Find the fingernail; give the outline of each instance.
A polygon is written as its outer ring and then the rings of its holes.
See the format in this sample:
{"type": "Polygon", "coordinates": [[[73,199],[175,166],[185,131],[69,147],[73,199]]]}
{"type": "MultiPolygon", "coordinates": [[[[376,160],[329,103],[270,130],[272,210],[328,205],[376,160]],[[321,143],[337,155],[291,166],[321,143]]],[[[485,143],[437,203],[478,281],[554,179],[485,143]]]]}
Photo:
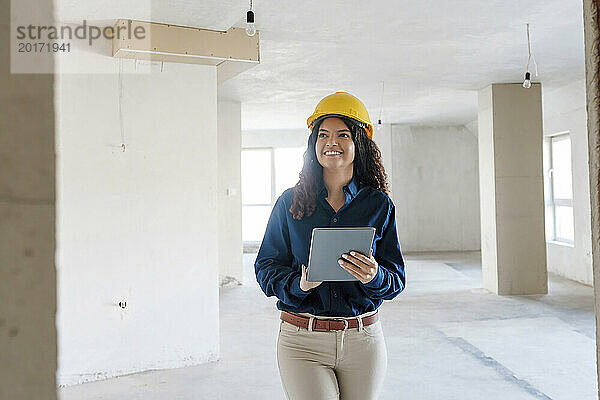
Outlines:
{"type": "Polygon", "coordinates": [[[343,263],[343,261],[342,260],[338,260],[338,262],[341,266],[343,263]]]}
{"type": "Polygon", "coordinates": [[[353,250],[350,254],[354,256],[356,254],[353,250]]]}

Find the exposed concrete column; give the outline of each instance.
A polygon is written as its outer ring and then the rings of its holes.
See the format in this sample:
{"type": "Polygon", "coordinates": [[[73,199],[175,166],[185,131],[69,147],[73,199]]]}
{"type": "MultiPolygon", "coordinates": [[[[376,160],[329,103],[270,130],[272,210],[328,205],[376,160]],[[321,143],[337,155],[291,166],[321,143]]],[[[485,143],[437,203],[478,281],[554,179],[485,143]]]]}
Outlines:
{"type": "Polygon", "coordinates": [[[218,251],[219,277],[220,285],[243,284],[243,274],[242,221],[241,188],[241,103],[235,102],[219,101],[217,109],[217,125],[218,191],[218,251]]]}
{"type": "MultiPolygon", "coordinates": [[[[57,339],[55,323],[56,303],[55,235],[55,209],[54,86],[52,58],[45,57],[49,74],[10,74],[10,0],[0,0],[0,130],[0,399],[23,400],[56,400],[57,339]]],[[[36,12],[52,16],[53,1],[35,3],[36,12]]]]}
{"type": "Polygon", "coordinates": [[[523,294],[547,294],[547,277],[544,220],[544,213],[542,151],[543,147],[541,85],[533,83],[530,89],[524,89],[521,84],[493,84],[479,91],[478,102],[479,171],[481,218],[481,249],[484,288],[500,295],[523,294]]]}
{"type": "Polygon", "coordinates": [[[600,387],[600,279],[600,92],[598,84],[598,74],[600,70],[600,51],[599,47],[600,35],[600,29],[598,15],[598,0],[584,0],[583,4],[586,75],[587,129],[588,133],[589,167],[591,214],[592,252],[592,262],[595,299],[596,333],[596,350],[598,382],[600,387]]]}

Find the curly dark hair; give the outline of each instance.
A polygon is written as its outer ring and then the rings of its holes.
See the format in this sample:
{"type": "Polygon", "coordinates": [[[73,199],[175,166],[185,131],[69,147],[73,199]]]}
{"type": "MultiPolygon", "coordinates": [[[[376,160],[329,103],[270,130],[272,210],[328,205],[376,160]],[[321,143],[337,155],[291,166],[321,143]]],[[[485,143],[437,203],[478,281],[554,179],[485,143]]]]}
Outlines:
{"type": "Polygon", "coordinates": [[[292,213],[294,219],[300,219],[304,216],[310,216],[314,212],[319,188],[323,183],[323,168],[316,158],[315,146],[321,122],[329,117],[336,117],[341,119],[350,130],[355,147],[355,155],[353,167],[353,174],[357,181],[388,194],[389,190],[385,171],[381,158],[381,152],[373,140],[368,137],[363,124],[353,119],[340,115],[327,115],[315,120],[308,142],[307,149],[304,154],[303,167],[299,175],[299,180],[294,189],[293,201],[289,211],[292,213]]]}

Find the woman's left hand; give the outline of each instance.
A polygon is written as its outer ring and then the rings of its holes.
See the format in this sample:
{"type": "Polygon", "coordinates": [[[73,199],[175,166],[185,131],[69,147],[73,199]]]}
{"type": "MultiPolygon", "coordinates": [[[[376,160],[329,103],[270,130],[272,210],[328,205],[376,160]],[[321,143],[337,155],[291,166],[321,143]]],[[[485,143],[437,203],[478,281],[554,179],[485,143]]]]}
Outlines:
{"type": "Polygon", "coordinates": [[[373,280],[378,271],[378,265],[372,254],[373,250],[371,249],[370,255],[368,257],[359,252],[351,251],[350,254],[346,253],[342,254],[342,258],[338,259],[340,266],[358,279],[361,283],[365,284],[373,280]]]}

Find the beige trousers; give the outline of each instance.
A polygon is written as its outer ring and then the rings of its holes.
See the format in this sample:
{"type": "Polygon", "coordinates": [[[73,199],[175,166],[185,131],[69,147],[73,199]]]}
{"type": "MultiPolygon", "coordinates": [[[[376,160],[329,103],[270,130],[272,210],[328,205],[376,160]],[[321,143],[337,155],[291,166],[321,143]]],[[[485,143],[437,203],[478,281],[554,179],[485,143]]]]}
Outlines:
{"type": "Polygon", "coordinates": [[[383,334],[381,320],[373,324],[343,331],[311,331],[281,320],[277,344],[277,360],[282,384],[288,400],[376,400],[382,388],[387,368],[387,351],[383,334]]]}

